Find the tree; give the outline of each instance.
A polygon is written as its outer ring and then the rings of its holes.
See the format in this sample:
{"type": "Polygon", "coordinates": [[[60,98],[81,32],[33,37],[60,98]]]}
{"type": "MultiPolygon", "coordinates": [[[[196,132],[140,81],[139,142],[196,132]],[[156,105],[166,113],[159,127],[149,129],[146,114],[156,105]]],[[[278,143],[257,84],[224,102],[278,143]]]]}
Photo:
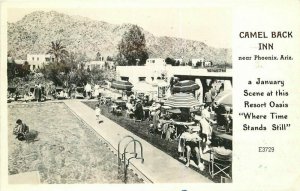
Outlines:
{"type": "Polygon", "coordinates": [[[16,64],[14,60],[15,59],[10,58],[12,59],[7,59],[7,76],[8,82],[9,82],[15,78],[16,74],[16,64]]]}
{"type": "Polygon", "coordinates": [[[165,59],[166,64],[171,64],[173,66],[179,66],[180,64],[180,62],[175,60],[175,59],[168,57],[165,59]]]}
{"type": "Polygon", "coordinates": [[[137,25],[133,25],[128,31],[124,33],[121,40],[118,45],[118,50],[119,52],[117,57],[119,65],[134,65],[138,64],[139,65],[143,65],[145,64],[147,59],[148,59],[148,55],[146,47],[146,42],[145,37],[141,30],[137,25]],[[139,62],[136,61],[139,60],[139,62]]]}
{"type": "Polygon", "coordinates": [[[109,56],[107,56],[106,61],[113,61],[113,58],[109,56]]]}
{"type": "Polygon", "coordinates": [[[28,62],[26,60],[22,66],[22,71],[23,69],[22,73],[23,71],[23,77],[25,77],[30,74],[31,70],[30,72],[30,66],[28,62]]]}
{"type": "Polygon", "coordinates": [[[66,51],[66,46],[62,45],[62,41],[61,40],[57,40],[54,42],[53,40],[51,43],[49,51],[46,53],[49,54],[54,55],[55,61],[56,65],[57,64],[63,60],[65,60],[68,56],[69,54],[67,50],[66,51]]]}

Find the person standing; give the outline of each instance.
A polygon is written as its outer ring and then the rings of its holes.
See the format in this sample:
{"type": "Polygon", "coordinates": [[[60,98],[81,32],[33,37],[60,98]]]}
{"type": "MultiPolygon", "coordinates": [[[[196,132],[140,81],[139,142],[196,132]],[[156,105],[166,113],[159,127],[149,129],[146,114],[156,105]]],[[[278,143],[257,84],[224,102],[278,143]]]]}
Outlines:
{"type": "Polygon", "coordinates": [[[210,105],[212,102],[212,97],[211,90],[209,90],[209,91],[205,93],[205,101],[207,105],[210,105]]]}
{"type": "Polygon", "coordinates": [[[140,101],[139,99],[135,107],[135,116],[137,120],[142,120],[144,116],[143,109],[143,107],[141,103],[141,99],[140,101]]]}
{"type": "Polygon", "coordinates": [[[37,87],[38,91],[38,102],[41,102],[42,92],[42,88],[40,84],[40,82],[37,87]]]}
{"type": "Polygon", "coordinates": [[[96,116],[97,123],[102,123],[103,121],[103,119],[102,121],[100,115],[101,117],[101,110],[99,104],[96,104],[95,112],[96,116]]]}
{"type": "Polygon", "coordinates": [[[91,86],[88,82],[85,87],[85,89],[88,99],[90,99],[91,95],[91,89],[92,91],[91,86]]]}
{"type": "Polygon", "coordinates": [[[36,83],[34,90],[34,97],[37,102],[38,102],[38,97],[39,93],[38,90],[38,86],[36,83]]]}

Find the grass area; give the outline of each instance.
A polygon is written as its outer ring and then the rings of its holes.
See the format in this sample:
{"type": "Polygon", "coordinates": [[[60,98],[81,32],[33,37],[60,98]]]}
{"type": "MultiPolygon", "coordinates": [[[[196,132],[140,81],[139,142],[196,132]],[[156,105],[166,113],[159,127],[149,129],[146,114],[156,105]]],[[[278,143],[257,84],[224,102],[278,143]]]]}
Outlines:
{"type": "MultiPolygon", "coordinates": [[[[178,147],[178,141],[176,140],[172,140],[168,141],[164,139],[161,139],[160,135],[153,134],[149,134],[148,130],[151,123],[151,120],[150,122],[148,121],[136,122],[132,119],[125,117],[125,111],[122,111],[122,115],[117,116],[111,113],[111,109],[107,106],[105,105],[101,105],[102,114],[105,116],[118,124],[136,135],[148,142],[157,148],[163,151],[175,159],[183,163],[183,161],[179,159],[179,155],[177,151],[178,147]]],[[[190,167],[192,168],[204,176],[211,180],[215,182],[220,182],[220,177],[221,176],[217,175],[213,178],[210,177],[208,163],[205,164],[206,169],[202,172],[192,166],[190,167]]],[[[93,109],[95,109],[95,105],[99,102],[95,101],[95,102],[88,101],[90,102],[82,102],[84,103],[93,109]]]]}

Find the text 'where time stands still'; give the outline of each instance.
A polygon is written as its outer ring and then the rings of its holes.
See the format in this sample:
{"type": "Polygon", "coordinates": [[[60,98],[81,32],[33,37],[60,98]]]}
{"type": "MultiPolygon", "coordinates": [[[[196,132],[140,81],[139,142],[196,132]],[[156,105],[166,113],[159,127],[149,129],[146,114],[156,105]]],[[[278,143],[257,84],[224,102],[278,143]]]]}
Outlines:
{"type": "Polygon", "coordinates": [[[243,124],[243,130],[268,130],[267,125],[264,124],[262,120],[270,119],[274,122],[271,124],[271,130],[286,130],[291,125],[288,123],[284,123],[285,120],[289,120],[285,110],[290,106],[284,99],[280,99],[289,96],[289,92],[285,90],[285,80],[274,80],[259,78],[254,79],[256,80],[249,80],[248,82],[249,88],[243,90],[243,95],[246,99],[243,104],[245,111],[238,114],[246,120],[253,120],[257,120],[261,123],[256,125],[252,124],[251,126],[250,122],[243,124]],[[255,89],[254,91],[249,89],[255,89]],[[278,97],[275,99],[273,98],[278,97]]]}

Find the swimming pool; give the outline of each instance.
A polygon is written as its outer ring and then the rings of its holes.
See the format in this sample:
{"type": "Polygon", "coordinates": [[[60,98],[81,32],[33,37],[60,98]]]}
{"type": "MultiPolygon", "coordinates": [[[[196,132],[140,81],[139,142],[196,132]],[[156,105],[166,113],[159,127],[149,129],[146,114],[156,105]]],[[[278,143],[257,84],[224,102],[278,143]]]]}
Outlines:
{"type": "MultiPolygon", "coordinates": [[[[57,184],[88,183],[123,183],[118,172],[117,158],[111,150],[106,146],[105,141],[88,126],[82,123],[77,117],[72,114],[64,103],[32,103],[28,104],[19,104],[9,105],[8,110],[8,167],[9,175],[32,171],[39,171],[42,183],[57,184]],[[12,133],[17,119],[21,119],[29,126],[30,130],[38,131],[38,135],[37,140],[29,143],[18,141],[12,133]]],[[[143,181],[136,176],[133,172],[129,171],[128,183],[142,183],[143,181]]]]}

